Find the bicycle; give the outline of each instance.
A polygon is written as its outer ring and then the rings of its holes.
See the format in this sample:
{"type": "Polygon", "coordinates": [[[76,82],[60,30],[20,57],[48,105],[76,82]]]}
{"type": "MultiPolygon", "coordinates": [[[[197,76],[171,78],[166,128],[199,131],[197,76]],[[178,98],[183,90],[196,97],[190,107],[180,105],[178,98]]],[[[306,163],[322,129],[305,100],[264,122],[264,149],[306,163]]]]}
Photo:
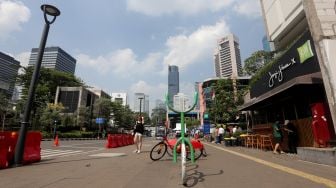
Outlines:
{"type": "MultiPolygon", "coordinates": [[[[151,149],[150,154],[150,158],[154,161],[160,160],[166,153],[170,156],[173,156],[173,150],[177,140],[176,138],[170,139],[167,138],[167,136],[164,136],[162,141],[161,141],[158,143],[151,149]]],[[[199,139],[191,139],[191,143],[194,149],[194,152],[195,160],[199,159],[202,156],[206,157],[207,155],[204,146],[199,139]]],[[[191,160],[191,154],[188,144],[186,147],[187,154],[186,152],[186,158],[189,160],[191,160]]],[[[181,152],[181,145],[179,145],[176,150],[176,151],[179,155],[181,152]]]]}

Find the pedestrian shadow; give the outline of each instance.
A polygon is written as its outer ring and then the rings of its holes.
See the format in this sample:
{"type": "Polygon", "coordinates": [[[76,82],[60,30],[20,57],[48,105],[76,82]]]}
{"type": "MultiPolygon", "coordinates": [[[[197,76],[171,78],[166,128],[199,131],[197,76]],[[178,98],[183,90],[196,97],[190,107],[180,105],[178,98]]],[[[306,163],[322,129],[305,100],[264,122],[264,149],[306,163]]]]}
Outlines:
{"type": "Polygon", "coordinates": [[[198,170],[199,165],[195,164],[190,164],[186,166],[188,167],[186,174],[186,178],[184,186],[187,187],[192,187],[196,186],[199,182],[203,182],[205,181],[205,177],[212,176],[220,175],[224,173],[224,172],[221,168],[218,172],[212,173],[204,173],[198,170]],[[190,167],[192,168],[189,168],[190,167]]]}

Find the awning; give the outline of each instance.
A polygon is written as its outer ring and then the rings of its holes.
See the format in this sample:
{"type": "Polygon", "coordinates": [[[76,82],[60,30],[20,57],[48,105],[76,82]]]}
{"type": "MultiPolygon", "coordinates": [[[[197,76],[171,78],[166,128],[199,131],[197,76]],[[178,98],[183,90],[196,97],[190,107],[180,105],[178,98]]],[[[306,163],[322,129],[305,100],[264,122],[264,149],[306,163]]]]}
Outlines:
{"type": "Polygon", "coordinates": [[[291,80],[286,82],[279,86],[255,98],[253,98],[237,108],[240,111],[249,110],[251,109],[259,103],[274,96],[283,92],[292,87],[296,85],[302,85],[319,84],[323,83],[321,72],[316,72],[318,73],[314,73],[301,76],[295,78],[291,80]]]}

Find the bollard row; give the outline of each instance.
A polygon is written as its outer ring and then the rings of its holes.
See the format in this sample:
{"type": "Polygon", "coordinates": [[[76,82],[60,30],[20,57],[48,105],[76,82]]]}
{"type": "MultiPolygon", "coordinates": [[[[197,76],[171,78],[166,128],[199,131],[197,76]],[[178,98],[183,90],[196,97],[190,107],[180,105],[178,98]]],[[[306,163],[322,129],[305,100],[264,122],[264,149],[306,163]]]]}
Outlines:
{"type": "Polygon", "coordinates": [[[107,141],[105,147],[108,148],[113,148],[125,146],[134,144],[133,136],[129,134],[108,134],[107,141]]]}

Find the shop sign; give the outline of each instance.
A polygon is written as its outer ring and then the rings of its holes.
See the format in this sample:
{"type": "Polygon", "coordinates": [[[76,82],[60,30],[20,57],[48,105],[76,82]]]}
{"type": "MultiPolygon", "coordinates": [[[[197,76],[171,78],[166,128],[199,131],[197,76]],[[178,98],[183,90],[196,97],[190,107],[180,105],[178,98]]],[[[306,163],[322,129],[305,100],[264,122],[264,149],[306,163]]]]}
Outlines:
{"type": "MultiPolygon", "coordinates": [[[[291,67],[296,64],[295,56],[290,59],[290,62],[284,64],[280,64],[277,69],[272,73],[273,72],[268,72],[268,73],[270,77],[268,83],[269,88],[274,86],[274,82],[276,79],[279,83],[283,81],[283,76],[284,78],[283,71],[291,67]]],[[[310,40],[307,40],[303,45],[298,48],[297,47],[298,56],[299,54],[300,63],[303,63],[308,59],[314,56],[313,49],[312,51],[310,40]]]]}
{"type": "Polygon", "coordinates": [[[279,57],[278,61],[273,64],[271,68],[254,83],[251,88],[250,92],[251,98],[259,96],[299,76],[310,74],[321,71],[320,69],[318,61],[314,47],[312,38],[309,31],[305,32],[301,38],[287,50],[284,54],[279,57]]]}

